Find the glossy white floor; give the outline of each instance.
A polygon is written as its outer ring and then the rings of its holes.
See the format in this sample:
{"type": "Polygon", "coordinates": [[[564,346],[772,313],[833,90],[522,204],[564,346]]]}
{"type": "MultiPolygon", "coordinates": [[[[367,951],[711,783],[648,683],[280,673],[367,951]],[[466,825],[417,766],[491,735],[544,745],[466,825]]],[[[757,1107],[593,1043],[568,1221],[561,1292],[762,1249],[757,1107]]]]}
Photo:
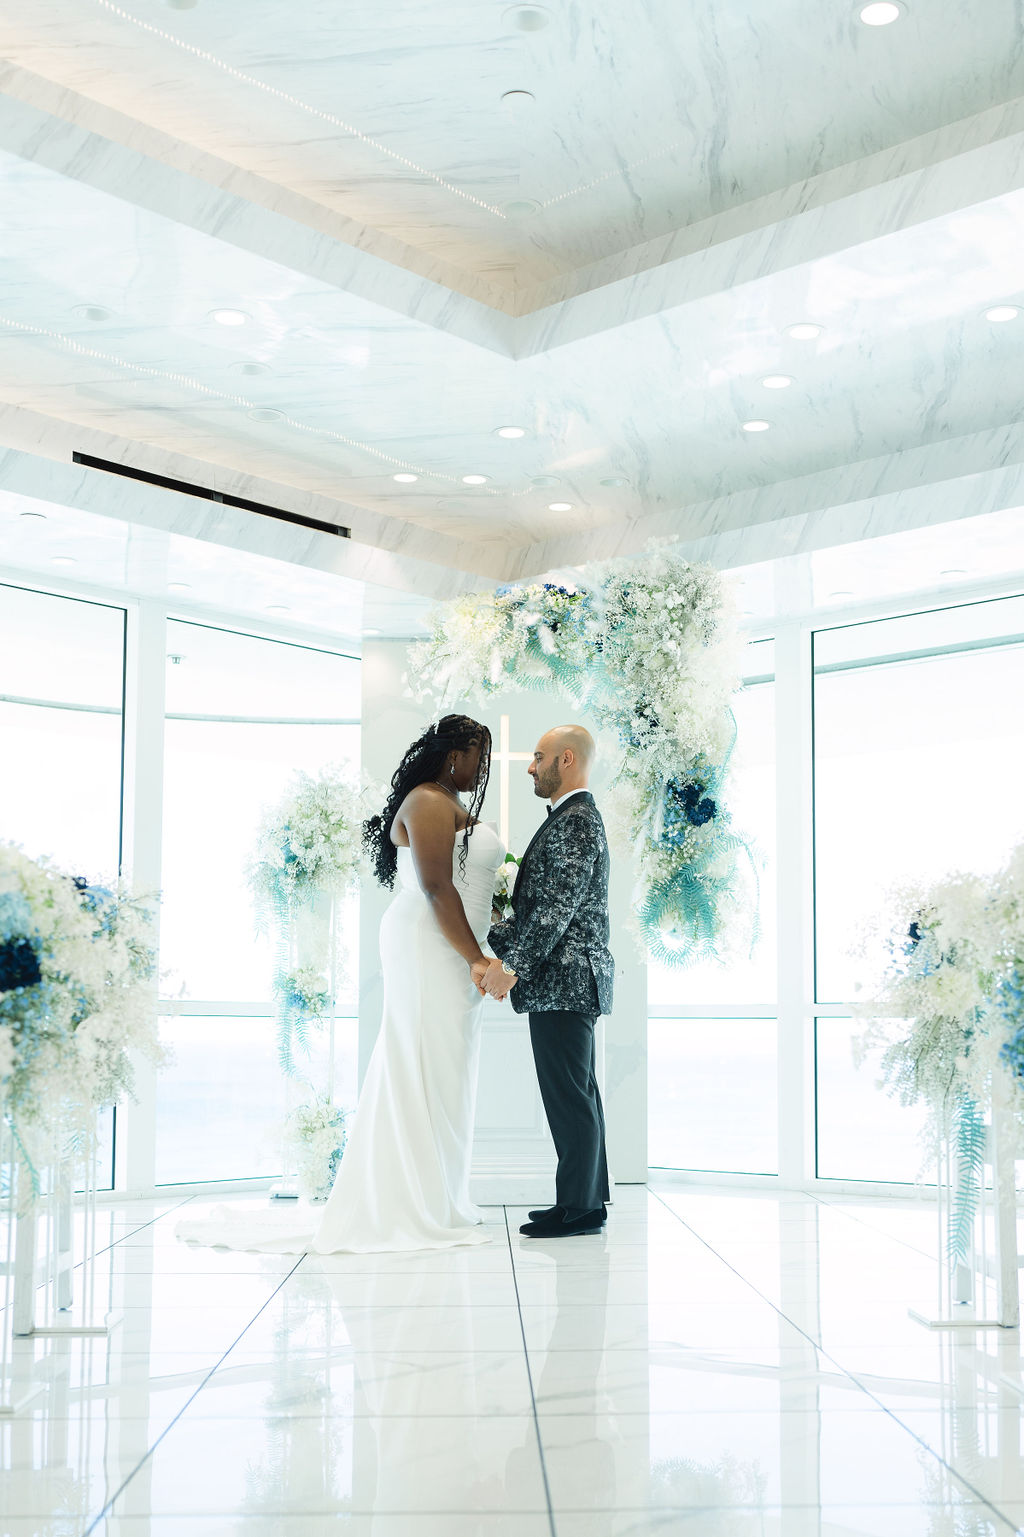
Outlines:
{"type": "Polygon", "coordinates": [[[186,1248],[173,1235],[186,1203],[124,1204],[105,1212],[104,1276],[124,1316],[111,1341],[27,1344],[50,1386],[3,1429],[2,1531],[19,1537],[326,1537],[615,1537],[652,1532],[670,1537],[985,1537],[1024,1523],[1023,1398],[1011,1384],[1021,1367],[1018,1333],[935,1336],[907,1318],[907,1303],[931,1304],[935,1275],[933,1213],[925,1206],[665,1186],[619,1190],[606,1236],[537,1245],[519,1237],[520,1209],[490,1209],[493,1244],[464,1252],[294,1260],[186,1248]]]}

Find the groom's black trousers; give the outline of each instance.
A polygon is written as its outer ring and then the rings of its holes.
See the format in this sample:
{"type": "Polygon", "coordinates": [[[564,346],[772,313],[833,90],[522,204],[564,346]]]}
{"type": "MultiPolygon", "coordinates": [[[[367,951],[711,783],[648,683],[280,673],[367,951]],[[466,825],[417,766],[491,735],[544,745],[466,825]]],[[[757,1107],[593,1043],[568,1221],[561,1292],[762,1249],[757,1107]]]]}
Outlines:
{"type": "Polygon", "coordinates": [[[555,1202],[571,1215],[597,1210],[609,1197],[603,1108],[596,1077],[595,1016],[568,1010],[529,1013],[531,1041],[543,1104],[558,1158],[555,1202]]]}

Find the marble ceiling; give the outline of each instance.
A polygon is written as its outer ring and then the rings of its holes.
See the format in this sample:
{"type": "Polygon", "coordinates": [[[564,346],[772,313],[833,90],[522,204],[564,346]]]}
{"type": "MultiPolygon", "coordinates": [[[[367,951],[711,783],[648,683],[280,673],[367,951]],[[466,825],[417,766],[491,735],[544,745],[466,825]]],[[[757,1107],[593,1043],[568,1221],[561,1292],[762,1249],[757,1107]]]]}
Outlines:
{"type": "Polygon", "coordinates": [[[985,309],[1024,303],[1024,38],[1017,0],[909,5],[891,27],[866,27],[847,0],[730,0],[701,8],[664,0],[518,6],[401,0],[377,9],[272,0],[40,0],[0,18],[0,488],[431,596],[643,549],[653,536],[730,567],[1024,503],[1024,319],[993,324],[985,309]],[[345,543],[70,466],[75,449],[350,526],[345,543]],[[813,341],[787,334],[796,322],[822,328],[813,341]],[[243,314],[233,327],[211,318],[225,308],[243,314]]]}

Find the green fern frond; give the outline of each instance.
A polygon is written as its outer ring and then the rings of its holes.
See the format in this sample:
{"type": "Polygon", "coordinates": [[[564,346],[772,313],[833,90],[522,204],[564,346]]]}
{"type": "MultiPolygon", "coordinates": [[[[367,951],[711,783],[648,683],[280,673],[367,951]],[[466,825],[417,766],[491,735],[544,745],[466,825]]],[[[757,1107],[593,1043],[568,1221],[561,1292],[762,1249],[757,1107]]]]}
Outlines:
{"type": "Polygon", "coordinates": [[[947,1259],[951,1270],[966,1258],[970,1245],[973,1226],[978,1207],[984,1174],[987,1130],[983,1116],[976,1102],[962,1095],[953,1108],[951,1130],[955,1146],[956,1182],[947,1236],[947,1259]]]}

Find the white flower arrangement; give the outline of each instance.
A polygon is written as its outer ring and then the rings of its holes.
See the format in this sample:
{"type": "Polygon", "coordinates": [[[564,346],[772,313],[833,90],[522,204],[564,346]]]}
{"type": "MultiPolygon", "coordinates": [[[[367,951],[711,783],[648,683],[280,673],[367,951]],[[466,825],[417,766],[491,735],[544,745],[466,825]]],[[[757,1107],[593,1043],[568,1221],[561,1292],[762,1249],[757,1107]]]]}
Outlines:
{"type": "Polygon", "coordinates": [[[274,905],[305,901],[311,893],[341,894],[354,882],[361,864],[363,815],[359,790],[342,771],[327,768],[315,776],[300,771],[286,795],[265,817],[258,834],[257,850],[250,866],[250,883],[258,901],[274,905]]]}
{"type": "Polygon", "coordinates": [[[433,614],[430,637],[410,650],[410,680],[417,695],[433,694],[444,711],[463,700],[482,699],[512,685],[556,688],[592,715],[616,749],[615,793],[609,800],[610,829],[621,846],[632,848],[636,875],[635,917],[647,948],[662,961],[682,963],[719,950],[723,929],[741,919],[743,902],[736,863],[749,848],[733,828],[722,798],[736,730],[730,704],[739,681],[739,640],[731,596],[712,566],[690,563],[663,549],[637,561],[591,568],[588,588],[549,583],[501,587],[494,593],[465,596],[442,606],[433,614]]]}
{"type": "Polygon", "coordinates": [[[905,888],[894,895],[894,915],[879,921],[861,940],[861,952],[885,945],[889,964],[877,996],[853,1010],[867,1025],[855,1049],[861,1061],[869,1049],[881,1047],[881,1083],[904,1105],[923,1103],[929,1112],[924,1134],[929,1154],[940,1137],[955,1143],[958,1180],[950,1238],[950,1261],[960,1260],[966,1250],[979,1192],[987,1116],[997,1093],[1016,1127],[1018,1146],[1024,1145],[1024,843],[993,878],[957,873],[924,889],[905,888]]]}
{"type": "Polygon", "coordinates": [[[312,1204],[320,1204],[329,1198],[346,1142],[346,1113],[334,1105],[326,1095],[316,1094],[312,1100],[291,1110],[285,1118],[285,1141],[295,1159],[297,1179],[301,1194],[312,1204]]]}
{"type": "Polygon", "coordinates": [[[122,885],[100,886],[67,876],[47,860],[33,861],[12,844],[0,844],[0,1097],[27,1159],[34,1145],[51,1146],[54,1136],[72,1138],[87,1132],[95,1111],[132,1093],[134,1055],[159,1063],[163,1058],[158,1036],[156,1002],[151,980],[156,973],[151,915],[146,905],[122,885]]]}
{"type": "Polygon", "coordinates": [[[354,886],[362,869],[363,796],[350,778],[338,769],[327,769],[315,776],[299,771],[284,798],[263,818],[248,875],[256,903],[257,929],[273,936],[276,952],[273,985],[277,1016],[279,1058],[286,1074],[296,1073],[295,1047],[308,1048],[308,1027],[320,1024],[333,1008],[332,984],[337,985],[345,973],[345,948],[340,928],[331,924],[331,906],[354,886]]]}
{"type": "Polygon", "coordinates": [[[990,1107],[994,1081],[1012,1089],[1011,1104],[1024,1117],[1024,1056],[1017,1040],[1024,1018],[1019,992],[1024,958],[1024,847],[1020,845],[1000,872],[989,878],[957,873],[927,888],[904,888],[893,895],[894,916],[881,920],[861,942],[861,949],[884,943],[890,959],[882,987],[870,1002],[856,1004],[855,1013],[868,1022],[861,1048],[884,1045],[881,1072],[885,1085],[905,1104],[924,1103],[940,1120],[957,1096],[965,1093],[986,1110],[990,1107]],[[891,1040],[891,1021],[907,1022],[896,1040],[891,1040]]]}

